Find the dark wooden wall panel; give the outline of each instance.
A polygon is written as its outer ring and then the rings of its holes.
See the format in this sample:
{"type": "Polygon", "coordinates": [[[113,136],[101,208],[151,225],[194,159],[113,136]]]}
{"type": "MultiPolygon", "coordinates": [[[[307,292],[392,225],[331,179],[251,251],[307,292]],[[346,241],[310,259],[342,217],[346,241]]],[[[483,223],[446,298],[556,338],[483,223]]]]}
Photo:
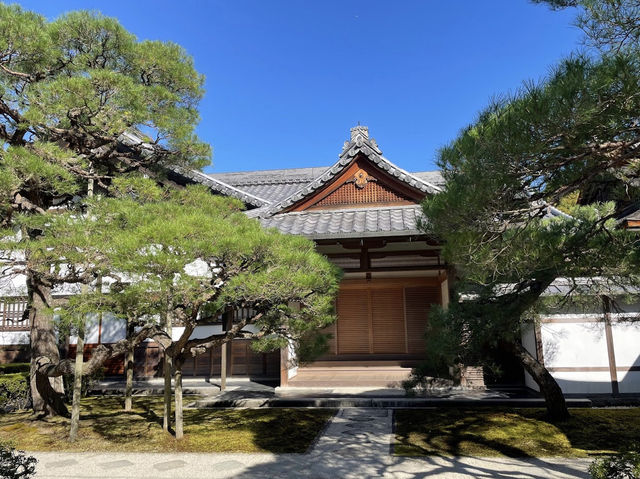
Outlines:
{"type": "Polygon", "coordinates": [[[406,352],[406,343],[403,298],[403,291],[401,288],[393,289],[377,290],[370,295],[373,333],[372,335],[373,343],[372,345],[373,353],[397,353],[401,354],[406,352]]]}
{"type": "Polygon", "coordinates": [[[407,338],[408,352],[418,354],[425,352],[425,343],[424,339],[428,318],[429,311],[432,304],[440,304],[440,291],[439,287],[422,286],[424,287],[411,287],[405,288],[405,312],[407,324],[407,338]]]}
{"type": "Polygon", "coordinates": [[[340,290],[337,303],[337,313],[339,318],[337,328],[338,332],[337,336],[338,350],[340,354],[370,353],[370,340],[369,336],[370,328],[369,322],[370,318],[368,291],[365,289],[356,289],[354,290],[340,290]]]}

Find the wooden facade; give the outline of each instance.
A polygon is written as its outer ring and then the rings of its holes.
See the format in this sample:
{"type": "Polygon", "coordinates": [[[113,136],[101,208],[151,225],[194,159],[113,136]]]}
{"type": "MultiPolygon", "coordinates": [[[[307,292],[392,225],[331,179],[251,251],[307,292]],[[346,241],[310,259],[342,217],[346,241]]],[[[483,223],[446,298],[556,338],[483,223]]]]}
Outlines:
{"type": "MultiPolygon", "coordinates": [[[[279,352],[265,353],[254,352],[251,346],[251,340],[240,339],[232,341],[230,359],[227,363],[227,376],[265,378],[279,378],[279,352]]],[[[137,346],[134,353],[134,361],[135,367],[134,374],[136,378],[162,377],[163,354],[162,350],[156,342],[144,342],[137,346]]],[[[221,376],[221,347],[211,349],[206,353],[187,360],[183,366],[183,377],[213,377],[217,378],[221,376]]],[[[124,374],[124,357],[120,356],[107,361],[104,366],[104,376],[118,376],[124,374]]],[[[84,348],[84,360],[90,359],[92,352],[99,344],[87,344],[84,348]]],[[[67,351],[67,358],[75,358],[76,345],[70,344],[67,351]]]]}
{"type": "Polygon", "coordinates": [[[336,303],[336,312],[339,320],[324,331],[331,334],[330,351],[322,360],[350,360],[354,358],[366,356],[380,359],[422,357],[425,351],[424,334],[431,305],[442,304],[441,291],[441,281],[437,278],[415,278],[383,278],[367,280],[347,279],[342,282],[336,303]]]}

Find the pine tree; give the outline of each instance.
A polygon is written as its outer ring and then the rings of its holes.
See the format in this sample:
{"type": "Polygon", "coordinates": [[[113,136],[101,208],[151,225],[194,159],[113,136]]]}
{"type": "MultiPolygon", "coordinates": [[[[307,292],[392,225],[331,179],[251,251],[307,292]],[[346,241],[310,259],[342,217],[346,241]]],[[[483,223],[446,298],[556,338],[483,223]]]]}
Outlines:
{"type": "Polygon", "coordinates": [[[482,348],[499,343],[512,351],[542,389],[551,418],[562,419],[568,414],[560,388],[545,368],[520,343],[521,326],[541,303],[541,294],[558,278],[596,278],[588,288],[591,297],[610,296],[615,288],[631,290],[638,284],[638,238],[635,234],[619,228],[617,220],[623,210],[638,201],[638,161],[640,150],[640,99],[637,94],[640,83],[640,60],[634,52],[598,58],[576,56],[565,61],[544,81],[537,85],[527,84],[516,94],[496,101],[480,115],[478,120],[440,152],[439,165],[447,182],[445,192],[425,200],[424,211],[428,221],[423,228],[443,239],[445,257],[458,267],[462,287],[467,289],[467,300],[453,303],[446,315],[451,321],[433,320],[454,336],[465,330],[465,342],[459,353],[477,358],[482,348]],[[549,205],[563,205],[568,215],[552,209],[549,205]]]}
{"type": "MultiPolygon", "coordinates": [[[[52,21],[14,5],[0,4],[0,167],[0,195],[1,225],[11,234],[16,234],[20,215],[45,215],[50,208],[74,208],[76,197],[85,195],[90,181],[98,192],[110,194],[114,178],[140,171],[152,176],[168,166],[202,167],[209,161],[209,147],[199,141],[193,132],[198,119],[197,105],[203,93],[203,77],[195,71],[192,59],[176,44],[153,41],[139,41],[115,20],[96,13],[81,11],[68,13],[52,21]]],[[[61,395],[61,381],[50,378],[48,371],[56,368],[59,357],[50,311],[53,306],[52,288],[63,282],[89,282],[92,278],[62,274],[58,277],[42,277],[31,268],[30,250],[24,248],[25,256],[15,270],[27,276],[29,322],[31,326],[31,378],[34,411],[44,414],[67,414],[61,395]]],[[[24,227],[18,234],[31,241],[40,237],[44,230],[24,227]]]]}
{"type": "MultiPolygon", "coordinates": [[[[325,257],[317,253],[312,242],[303,238],[263,229],[257,220],[248,218],[242,211],[240,202],[212,194],[204,188],[193,186],[185,189],[166,191],[156,197],[97,198],[89,203],[91,214],[80,217],[71,213],[50,215],[49,227],[41,238],[34,242],[34,256],[40,266],[34,269],[46,276],[52,264],[102,278],[108,288],[95,288],[74,296],[59,312],[72,325],[89,313],[100,311],[115,313],[139,329],[135,336],[111,345],[100,345],[82,368],[82,374],[90,374],[108,358],[128,350],[143,338],[150,337],[160,344],[165,354],[173,360],[175,387],[175,429],[177,439],[183,436],[182,403],[182,368],[185,361],[239,337],[255,339],[254,347],[264,350],[273,350],[314,338],[322,339],[314,334],[333,321],[333,301],[338,285],[338,271],[325,257]],[[231,310],[251,311],[248,315],[236,321],[229,330],[204,337],[193,337],[196,327],[231,310]],[[162,327],[161,319],[167,312],[183,330],[175,341],[162,327]]],[[[61,361],[53,374],[70,373],[73,367],[72,361],[61,361]]]]}

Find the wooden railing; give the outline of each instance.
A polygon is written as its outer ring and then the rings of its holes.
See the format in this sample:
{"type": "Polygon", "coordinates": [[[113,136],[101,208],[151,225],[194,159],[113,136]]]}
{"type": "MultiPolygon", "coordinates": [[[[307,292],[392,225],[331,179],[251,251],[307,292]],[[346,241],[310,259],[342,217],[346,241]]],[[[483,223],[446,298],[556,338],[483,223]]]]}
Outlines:
{"type": "Polygon", "coordinates": [[[27,317],[25,319],[25,311],[27,306],[27,302],[25,298],[0,298],[0,331],[27,331],[31,328],[27,317]]]}

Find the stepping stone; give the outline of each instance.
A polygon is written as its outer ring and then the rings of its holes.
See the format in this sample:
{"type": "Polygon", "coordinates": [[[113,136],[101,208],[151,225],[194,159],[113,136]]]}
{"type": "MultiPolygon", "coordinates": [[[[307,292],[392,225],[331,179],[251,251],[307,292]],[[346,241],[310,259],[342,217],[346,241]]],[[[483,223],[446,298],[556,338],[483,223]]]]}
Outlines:
{"type": "Polygon", "coordinates": [[[369,422],[373,420],[375,418],[369,417],[357,417],[353,416],[355,417],[348,417],[349,422],[350,421],[365,422],[369,422]]]}
{"type": "Polygon", "coordinates": [[[238,461],[232,460],[227,460],[229,461],[225,461],[218,463],[216,463],[212,468],[216,470],[223,471],[227,471],[235,469],[242,467],[244,467],[244,464],[238,461]]]}
{"type": "Polygon", "coordinates": [[[153,467],[157,470],[161,471],[165,471],[173,469],[181,468],[187,465],[188,464],[184,461],[180,460],[175,460],[173,461],[169,461],[155,464],[153,467]]]}
{"type": "Polygon", "coordinates": [[[354,428],[362,428],[362,424],[360,422],[357,422],[353,423],[348,423],[344,425],[345,427],[354,428]]]}
{"type": "Polygon", "coordinates": [[[104,469],[113,469],[131,466],[135,464],[134,463],[130,461],[126,460],[117,460],[119,461],[115,461],[99,464],[100,467],[104,469]]]}
{"type": "Polygon", "coordinates": [[[58,468],[65,467],[73,465],[78,464],[78,461],[74,459],[70,459],[66,460],[58,461],[54,462],[45,464],[47,468],[58,468]]]}

